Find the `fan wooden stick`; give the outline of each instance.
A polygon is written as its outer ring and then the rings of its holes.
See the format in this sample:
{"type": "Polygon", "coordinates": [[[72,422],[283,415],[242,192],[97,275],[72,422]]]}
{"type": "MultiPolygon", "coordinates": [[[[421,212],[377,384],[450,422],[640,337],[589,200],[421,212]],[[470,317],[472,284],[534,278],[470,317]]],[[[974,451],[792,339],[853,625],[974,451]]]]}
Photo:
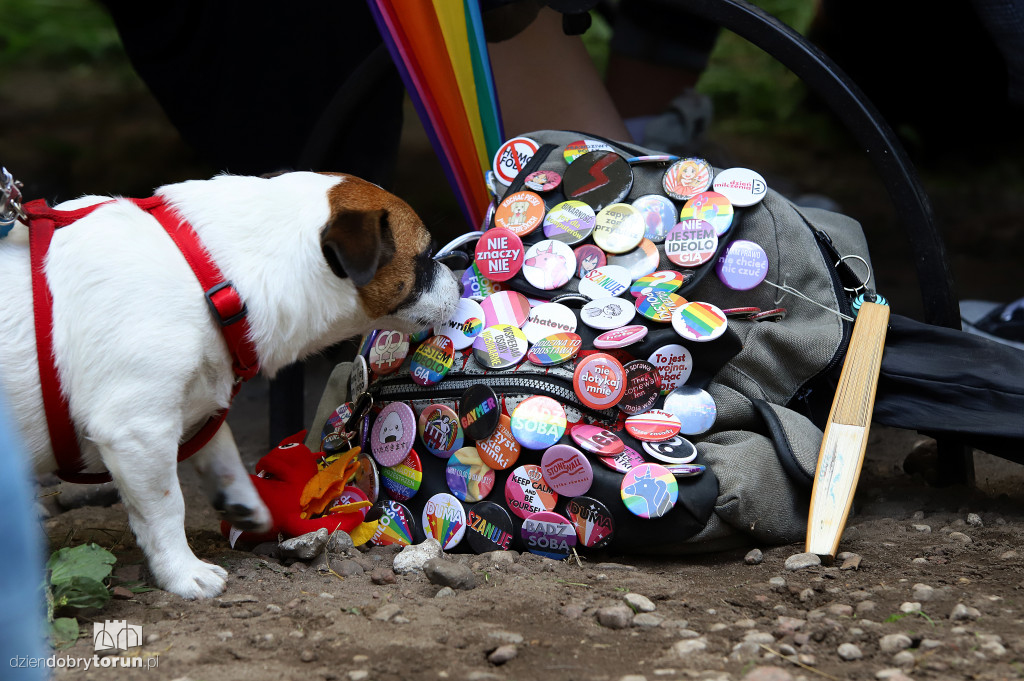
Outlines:
{"type": "Polygon", "coordinates": [[[834,556],[851,507],[864,458],[875,397],[889,315],[889,306],[864,301],[859,311],[824,434],[813,485],[805,549],[809,553],[834,556]]]}

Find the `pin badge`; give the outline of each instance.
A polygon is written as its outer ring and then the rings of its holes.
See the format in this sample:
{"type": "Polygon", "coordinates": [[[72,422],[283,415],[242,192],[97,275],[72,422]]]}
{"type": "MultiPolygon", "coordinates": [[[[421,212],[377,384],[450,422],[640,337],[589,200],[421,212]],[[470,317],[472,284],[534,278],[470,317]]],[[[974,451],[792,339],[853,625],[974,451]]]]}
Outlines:
{"type": "Polygon", "coordinates": [[[727,318],[721,310],[710,303],[696,302],[689,302],[673,311],[672,322],[674,330],[681,336],[687,339],[698,342],[707,342],[718,338],[724,333],[728,325],[727,318]]]}
{"type": "Polygon", "coordinates": [[[595,348],[602,349],[610,349],[626,347],[642,340],[647,336],[649,330],[646,326],[640,325],[630,325],[604,332],[597,336],[594,341],[595,348]]]}
{"type": "Polygon", "coordinates": [[[624,254],[609,256],[608,261],[610,265],[616,265],[624,267],[629,271],[630,279],[634,281],[651,274],[657,270],[660,264],[660,254],[656,245],[645,237],[636,248],[624,254]]]}
{"type": "Polygon", "coordinates": [[[628,433],[642,442],[659,442],[670,439],[679,433],[681,425],[679,419],[672,413],[662,410],[653,409],[645,413],[635,415],[627,418],[624,425],[628,433]]]}
{"type": "Polygon", "coordinates": [[[680,157],[672,155],[662,154],[660,155],[647,155],[631,157],[627,159],[627,162],[631,164],[650,163],[670,163],[679,159],[680,157]]]}
{"type": "Polygon", "coordinates": [[[505,197],[498,206],[495,213],[495,228],[501,228],[506,229],[520,237],[524,236],[532,232],[542,224],[546,208],[543,199],[536,193],[529,191],[519,191],[505,197]]]}
{"type": "Polygon", "coordinates": [[[691,386],[684,385],[675,389],[665,397],[664,409],[679,418],[681,424],[680,433],[687,435],[696,435],[704,433],[711,429],[717,417],[717,408],[713,398],[707,391],[691,386]]]}
{"type": "Polygon", "coordinates": [[[630,470],[623,479],[620,489],[621,498],[629,511],[640,518],[661,518],[672,509],[678,500],[678,485],[673,475],[659,464],[644,463],[630,470]]]}
{"type": "Polygon", "coordinates": [[[660,271],[656,271],[633,282],[630,291],[631,295],[638,297],[642,297],[652,292],[657,291],[668,293],[673,293],[679,289],[683,284],[685,278],[683,273],[673,270],[664,270],[660,271]]]}
{"type": "Polygon", "coordinates": [[[629,288],[631,280],[629,271],[624,267],[613,265],[605,265],[589,272],[581,278],[578,286],[579,292],[591,300],[606,297],[618,297],[629,288]]]}
{"type": "Polygon", "coordinates": [[[572,245],[580,242],[587,238],[593,231],[596,221],[596,215],[593,209],[587,204],[581,201],[569,200],[557,204],[548,211],[543,223],[543,230],[545,237],[572,245]]]}
{"type": "Polygon", "coordinates": [[[674,293],[666,293],[662,291],[652,291],[636,299],[636,311],[646,318],[657,322],[668,323],[672,321],[674,311],[688,302],[685,298],[674,293]]]}
{"type": "Polygon", "coordinates": [[[576,544],[577,539],[574,527],[567,519],[556,513],[549,511],[544,511],[525,517],[521,532],[521,537],[526,549],[532,553],[556,560],[562,560],[569,556],[576,544]]]}
{"type": "Polygon", "coordinates": [[[666,237],[665,246],[665,254],[671,262],[682,267],[696,267],[712,259],[718,247],[718,236],[712,224],[705,221],[693,219],[682,221],[672,228],[666,237]]]}
{"type": "Polygon", "coordinates": [[[767,186],[762,175],[752,170],[744,168],[731,168],[722,171],[714,179],[714,191],[726,196],[733,206],[744,207],[754,205],[763,199],[767,191],[767,186]]]}
{"type": "Polygon", "coordinates": [[[675,204],[669,199],[659,194],[650,194],[639,197],[630,204],[638,210],[644,221],[645,229],[644,237],[657,244],[663,242],[667,233],[678,221],[678,214],[675,204]]]}
{"type": "Polygon", "coordinates": [[[495,482],[495,475],[493,470],[482,461],[476,447],[472,446],[466,446],[456,451],[449,459],[446,469],[446,481],[451,492],[459,500],[472,503],[483,499],[490,494],[495,482]]]}
{"type": "Polygon", "coordinates": [[[352,363],[352,367],[348,383],[349,395],[355,399],[366,391],[369,384],[369,371],[366,359],[361,355],[356,355],[352,363]]]}
{"type": "Polygon", "coordinates": [[[412,513],[409,508],[396,501],[388,500],[381,504],[382,515],[378,520],[377,527],[370,539],[371,543],[376,546],[396,545],[401,546],[407,546],[413,543],[415,535],[415,523],[412,513]]]}
{"type": "Polygon", "coordinates": [[[547,192],[556,189],[561,183],[562,178],[560,174],[551,170],[541,170],[528,174],[524,181],[524,185],[534,192],[547,192]]]}
{"type": "MultiPolygon", "coordinates": [[[[344,488],[339,496],[327,504],[327,510],[330,511],[336,507],[370,500],[364,491],[354,486],[350,485],[344,488]]],[[[369,507],[364,507],[356,511],[364,519],[369,511],[369,507]]]]}
{"type": "Polygon", "coordinates": [[[625,444],[617,435],[604,427],[586,424],[577,424],[571,429],[570,434],[572,438],[580,447],[601,457],[613,457],[625,450],[625,444]]]}
{"type": "Polygon", "coordinates": [[[441,381],[453,364],[454,358],[454,345],[449,337],[441,335],[434,335],[419,345],[411,360],[410,371],[412,380],[420,386],[431,386],[441,381]]]}
{"type": "Polygon", "coordinates": [[[521,450],[521,446],[512,433],[511,420],[507,415],[501,414],[497,428],[489,437],[476,441],[476,448],[484,464],[495,470],[504,470],[509,468],[517,462],[521,450]]]}
{"type": "Polygon", "coordinates": [[[475,264],[484,278],[497,282],[502,282],[511,279],[521,268],[524,257],[523,245],[519,237],[509,230],[496,227],[484,233],[478,241],[475,248],[475,264]]]}
{"type": "Polygon", "coordinates": [[[586,493],[590,488],[594,479],[592,465],[584,454],[570,445],[556,444],[546,450],[541,460],[541,468],[545,480],[558,494],[570,497],[578,496],[586,493]]]}
{"type": "Polygon", "coordinates": [[[422,523],[425,534],[429,537],[434,537],[441,545],[443,550],[453,549],[464,537],[467,527],[465,510],[459,500],[451,494],[445,493],[434,494],[426,503],[422,515],[422,523]]]}
{"type": "Polygon", "coordinates": [[[327,418],[321,432],[321,441],[330,435],[338,433],[344,430],[353,413],[353,404],[350,402],[345,402],[337,407],[327,418]]]}
{"type": "Polygon", "coordinates": [[[573,275],[576,269],[576,260],[574,252],[568,244],[550,239],[536,243],[527,250],[522,269],[523,275],[530,284],[542,290],[551,290],[559,288],[565,285],[573,275]]]}
{"type": "Polygon", "coordinates": [[[722,311],[728,319],[750,320],[752,316],[761,312],[759,307],[749,306],[751,307],[740,307],[723,309],[722,311]]]}
{"type": "Polygon", "coordinates": [[[584,323],[591,328],[601,330],[612,330],[626,325],[635,317],[635,308],[629,302],[617,297],[606,297],[594,300],[584,305],[581,311],[581,317],[584,323]]]}
{"type": "Polygon", "coordinates": [[[409,350],[409,338],[407,334],[394,330],[381,330],[376,336],[370,348],[369,357],[369,365],[371,370],[379,376],[390,374],[397,370],[402,364],[409,350]]]}
{"type": "Polygon", "coordinates": [[[356,459],[358,462],[358,467],[352,481],[352,485],[362,491],[370,502],[376,502],[379,495],[379,474],[375,461],[368,455],[361,454],[356,459]]]}
{"type": "Polygon", "coordinates": [[[558,442],[565,431],[567,422],[564,409],[560,403],[550,397],[535,395],[521,402],[512,412],[511,427],[514,438],[523,446],[532,449],[545,449],[558,442]]]}
{"type": "Polygon", "coordinates": [[[526,354],[528,347],[528,342],[522,330],[510,324],[500,324],[488,327],[475,339],[473,346],[474,358],[482,367],[492,369],[504,369],[516,365],[526,354]]]}
{"type": "Polygon", "coordinates": [[[613,203],[600,210],[597,215],[593,238],[595,243],[607,253],[612,254],[621,254],[631,251],[637,247],[644,237],[645,228],[643,218],[638,210],[629,204],[621,203],[613,203]]]}
{"type": "Polygon", "coordinates": [[[648,357],[648,361],[658,367],[661,384],[661,392],[663,396],[687,382],[692,372],[693,367],[691,354],[684,346],[677,344],[662,346],[648,357]]]}
{"type": "Polygon", "coordinates": [[[645,462],[643,456],[635,450],[628,446],[624,446],[623,451],[613,456],[602,456],[598,457],[599,462],[614,471],[622,473],[627,473],[635,467],[645,462]]]}
{"type": "Polygon", "coordinates": [[[625,392],[625,370],[619,361],[607,353],[593,353],[577,362],[573,378],[573,388],[576,395],[583,404],[594,409],[601,410],[613,407],[621,400],[625,392]]]}
{"type": "Polygon", "coordinates": [[[492,551],[508,551],[511,547],[514,528],[512,517],[506,509],[497,503],[489,501],[480,501],[472,506],[467,512],[467,525],[466,540],[473,551],[478,554],[486,553],[492,551]]]}
{"type": "Polygon", "coordinates": [[[522,329],[527,339],[531,344],[535,344],[547,337],[557,333],[574,333],[577,326],[577,318],[571,309],[564,305],[557,303],[543,303],[531,308],[528,319],[523,325],[522,329]]]}
{"type": "Polygon", "coordinates": [[[574,358],[582,346],[581,337],[574,333],[556,333],[541,339],[530,348],[527,353],[527,359],[532,363],[539,366],[553,366],[561,364],[574,358]]]}
{"type": "Polygon", "coordinates": [[[457,415],[453,409],[445,405],[439,404],[433,404],[423,409],[418,419],[418,431],[421,439],[428,451],[435,456],[447,458],[455,451],[463,446],[464,434],[457,415]]]}
{"type": "Polygon", "coordinates": [[[678,200],[687,200],[711,187],[713,175],[713,168],[703,159],[691,157],[681,159],[668,168],[663,177],[663,188],[668,195],[678,200]]]}
{"type": "Polygon", "coordinates": [[[595,245],[591,244],[585,244],[574,249],[578,264],[577,271],[577,276],[582,279],[591,271],[607,264],[605,252],[595,245]]]}
{"type": "Polygon", "coordinates": [[[498,426],[501,414],[501,407],[494,390],[488,385],[481,383],[476,383],[468,388],[462,395],[459,402],[459,410],[460,424],[466,437],[478,441],[488,438],[498,426]]]}
{"type": "Polygon", "coordinates": [[[482,299],[498,291],[503,290],[501,284],[485,277],[476,263],[473,263],[462,275],[461,280],[463,287],[462,298],[482,299]]]}
{"type": "Polygon", "coordinates": [[[496,179],[506,186],[510,185],[522,169],[530,160],[539,148],[538,142],[526,137],[515,137],[503,143],[494,157],[492,166],[496,179]]]}
{"type": "Polygon", "coordinates": [[[716,266],[716,273],[724,285],[733,290],[751,290],[764,280],[768,273],[769,263],[767,255],[762,247],[754,242],[746,240],[736,240],[728,244],[719,257],[716,266]]]}
{"type": "Polygon", "coordinates": [[[637,359],[627,362],[624,366],[626,381],[626,388],[622,399],[617,406],[619,410],[629,415],[640,414],[649,410],[653,407],[660,395],[660,378],[658,368],[648,361],[641,359],[637,359]]]}
{"type": "Polygon", "coordinates": [[[611,542],[614,535],[614,519],[608,508],[600,501],[588,496],[579,496],[569,500],[566,509],[566,513],[575,530],[579,543],[588,548],[597,549],[607,546],[611,542]]]}
{"type": "Polygon", "coordinates": [[[697,455],[697,450],[692,443],[679,435],[675,435],[666,440],[654,442],[648,441],[641,442],[643,449],[652,457],[667,464],[687,464],[693,461],[697,455]]]}
{"type": "Polygon", "coordinates": [[[434,327],[434,333],[445,336],[451,340],[454,350],[462,350],[470,346],[475,338],[481,333],[484,327],[485,314],[480,304],[470,298],[460,298],[452,318],[434,327]]]}
{"type": "Polygon", "coordinates": [[[581,139],[567,144],[563,152],[563,158],[567,165],[572,163],[581,156],[587,153],[595,151],[613,151],[613,149],[609,144],[595,140],[589,140],[581,139]]]}
{"type": "Polygon", "coordinates": [[[535,513],[553,510],[557,501],[558,495],[543,479],[543,474],[540,467],[532,464],[516,467],[506,480],[505,491],[506,502],[510,510],[519,517],[524,519],[535,513]]]}
{"type": "Polygon", "coordinates": [[[384,407],[376,417],[371,431],[370,444],[371,453],[378,464],[385,467],[397,465],[405,459],[411,450],[416,433],[416,419],[410,406],[403,402],[392,402],[384,407]]]}
{"type": "Polygon", "coordinates": [[[404,460],[395,466],[383,467],[380,472],[380,483],[389,497],[396,501],[406,501],[414,496],[421,486],[423,475],[423,467],[418,454],[413,449],[404,460]]]}
{"type": "Polygon", "coordinates": [[[749,317],[750,321],[766,321],[775,322],[780,321],[786,317],[787,313],[786,308],[776,308],[774,309],[762,311],[752,315],[749,317]]]}
{"type": "Polygon", "coordinates": [[[509,290],[495,293],[487,297],[480,305],[484,313],[484,328],[501,324],[509,324],[521,328],[529,317],[531,307],[528,299],[521,293],[509,290]]]}
{"type": "Polygon", "coordinates": [[[723,195],[713,191],[706,191],[698,194],[687,201],[680,212],[679,220],[696,219],[706,221],[713,225],[718,235],[722,236],[729,230],[734,218],[734,209],[728,198],[723,195]]]}
{"type": "Polygon", "coordinates": [[[591,151],[577,158],[568,167],[563,175],[563,191],[568,199],[584,201],[596,211],[622,200],[628,195],[633,183],[633,176],[631,168],[624,158],[612,151],[591,151]]]}
{"type": "Polygon", "coordinates": [[[671,472],[677,479],[681,478],[696,477],[704,473],[706,466],[702,464],[684,463],[686,464],[666,464],[665,468],[671,472]]]}

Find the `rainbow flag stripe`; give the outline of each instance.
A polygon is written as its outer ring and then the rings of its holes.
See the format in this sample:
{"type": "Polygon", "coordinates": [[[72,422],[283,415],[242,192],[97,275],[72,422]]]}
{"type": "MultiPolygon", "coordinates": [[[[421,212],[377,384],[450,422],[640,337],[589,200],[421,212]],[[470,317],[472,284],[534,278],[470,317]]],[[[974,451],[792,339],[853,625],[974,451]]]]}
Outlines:
{"type": "Polygon", "coordinates": [[[727,320],[724,314],[716,307],[707,303],[691,302],[677,309],[674,320],[677,332],[689,339],[701,341],[714,339],[723,334],[727,325],[727,320]]]}

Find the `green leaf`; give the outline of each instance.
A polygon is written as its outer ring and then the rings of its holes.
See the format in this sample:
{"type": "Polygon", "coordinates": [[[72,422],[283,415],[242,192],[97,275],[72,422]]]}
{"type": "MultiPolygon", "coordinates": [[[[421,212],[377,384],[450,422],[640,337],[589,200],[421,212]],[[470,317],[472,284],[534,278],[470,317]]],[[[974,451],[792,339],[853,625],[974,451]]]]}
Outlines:
{"type": "Polygon", "coordinates": [[[116,559],[113,554],[94,543],[73,547],[63,548],[53,553],[47,564],[50,574],[50,582],[53,586],[71,581],[75,577],[84,577],[100,582],[109,577],[116,559]]]}
{"type": "Polygon", "coordinates": [[[66,648],[73,644],[77,639],[79,635],[79,626],[76,618],[69,618],[65,617],[55,619],[51,624],[51,641],[54,648],[66,648]]]}
{"type": "Polygon", "coordinates": [[[91,578],[75,575],[68,582],[63,582],[54,585],[54,601],[61,607],[85,608],[94,607],[99,608],[106,604],[111,597],[107,586],[101,582],[91,578]]]}

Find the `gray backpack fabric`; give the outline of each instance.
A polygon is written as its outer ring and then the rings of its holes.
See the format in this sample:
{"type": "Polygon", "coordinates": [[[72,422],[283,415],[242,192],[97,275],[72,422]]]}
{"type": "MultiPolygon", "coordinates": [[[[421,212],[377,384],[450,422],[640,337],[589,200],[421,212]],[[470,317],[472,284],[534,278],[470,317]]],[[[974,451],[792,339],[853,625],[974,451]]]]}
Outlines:
{"type": "MultiPolygon", "coordinates": [[[[617,496],[622,475],[594,464],[598,479],[589,495],[602,499],[616,517],[616,537],[608,548],[609,552],[674,554],[714,551],[751,543],[778,544],[801,540],[805,534],[811,487],[822,436],[822,429],[853,325],[838,314],[850,315],[850,299],[857,280],[842,258],[855,255],[870,265],[866,241],[858,223],[840,214],[798,207],[769,188],[764,200],[748,208],[737,208],[733,226],[722,238],[721,249],[734,239],[752,240],[766,250],[770,263],[766,281],[799,293],[785,293],[765,282],[750,291],[734,291],[722,285],[709,262],[678,292],[688,300],[709,302],[722,309],[738,307],[786,308],[786,316],[778,321],[731,320],[726,335],[709,343],[690,343],[677,337],[664,341],[665,326],[651,322],[651,335],[638,347],[624,348],[640,359],[660,342],[679,342],[694,352],[694,372],[687,384],[705,388],[716,400],[717,420],[709,433],[691,438],[707,471],[700,479],[680,479],[680,503],[664,517],[649,521],[630,516],[617,496]]],[[[457,404],[457,392],[446,387],[474,381],[490,383],[510,408],[529,395],[504,384],[512,377],[521,377],[536,369],[527,362],[509,371],[484,371],[470,355],[458,360],[443,382],[428,389],[410,384],[406,367],[369,385],[378,405],[398,396],[411,402],[416,412],[431,402],[457,404]]],[[[495,198],[520,189],[525,175],[536,170],[565,171],[562,151],[567,143],[594,136],[568,131],[542,131],[526,134],[542,147],[510,186],[495,198]]],[[[318,450],[324,422],[337,405],[357,398],[350,391],[351,363],[342,363],[331,376],[305,444],[318,450]]],[[[422,491],[406,503],[417,516],[432,488],[444,492],[444,465],[425,455],[422,491]]],[[[665,165],[634,165],[634,185],[626,202],[649,193],[665,194],[660,184],[665,165]]],[[[603,415],[567,406],[568,417],[615,427],[616,409],[603,415]]],[[[550,298],[552,292],[539,291],[518,276],[507,284],[533,298],[550,298]]],[[[626,157],[659,153],[654,150],[604,140],[626,157]]],[[[536,463],[541,453],[524,450],[520,463],[536,463]]],[[[544,197],[548,208],[564,199],[558,190],[544,197]]],[[[501,477],[490,500],[501,501],[501,477]]],[[[663,267],[675,268],[661,250],[663,267]]],[[[574,290],[575,279],[556,293],[574,290]]],[[[524,247],[544,237],[524,238],[524,247]]],[[[577,329],[587,346],[586,328],[577,329]]],[[[572,362],[560,368],[571,376],[572,362]]],[[[550,394],[566,403],[563,392],[550,394]]]]}

